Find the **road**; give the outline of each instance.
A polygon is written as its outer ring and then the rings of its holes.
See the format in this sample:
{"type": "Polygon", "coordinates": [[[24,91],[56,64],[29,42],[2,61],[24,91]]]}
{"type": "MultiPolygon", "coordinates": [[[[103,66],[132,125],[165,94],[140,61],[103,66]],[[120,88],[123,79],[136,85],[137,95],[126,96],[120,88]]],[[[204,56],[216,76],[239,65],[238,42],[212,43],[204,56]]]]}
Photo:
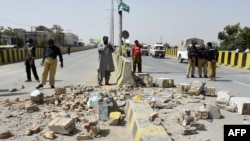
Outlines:
{"type": "MultiPolygon", "coordinates": [[[[174,83],[177,84],[182,82],[186,82],[190,83],[195,80],[205,81],[207,86],[215,86],[216,91],[223,90],[228,90],[236,96],[241,96],[248,97],[248,93],[250,89],[249,80],[250,82],[250,71],[217,65],[217,81],[208,81],[204,78],[186,78],[185,75],[187,64],[185,63],[179,63],[175,57],[166,57],[165,59],[153,58],[149,56],[143,56],[142,58],[143,64],[142,71],[150,74],[154,78],[161,77],[165,77],[174,79],[174,83]]],[[[92,49],[84,51],[71,53],[70,55],[63,55],[64,61],[64,68],[61,69],[58,63],[55,86],[66,86],[82,84],[97,85],[97,78],[98,56],[97,49],[92,49]]],[[[26,79],[25,67],[23,62],[16,63],[0,66],[0,100],[7,98],[12,98],[16,97],[23,98],[29,95],[39,83],[35,81],[29,82],[24,82],[26,79]],[[7,91],[12,88],[16,88],[19,90],[15,92],[9,92],[7,91]],[[20,89],[23,84],[24,89],[20,89]]],[[[221,110],[222,114],[225,118],[218,120],[214,120],[212,124],[204,120],[207,130],[206,132],[201,132],[195,136],[189,136],[190,140],[199,140],[204,137],[209,138],[212,140],[218,140],[218,137],[222,139],[223,131],[223,124],[241,123],[246,117],[241,116],[238,114],[228,112],[224,110],[221,110]]],[[[123,141],[132,140],[132,135],[126,126],[113,127],[103,123],[102,129],[109,129],[109,135],[105,137],[94,139],[96,140],[109,141],[118,140],[123,141]],[[124,136],[120,136],[121,132],[124,136]]],[[[168,111],[170,114],[166,120],[166,123],[172,123],[167,126],[168,132],[173,133],[172,137],[178,140],[183,140],[184,136],[179,136],[179,129],[175,122],[172,124],[173,119],[171,118],[182,109],[191,109],[195,107],[188,105],[180,105],[175,109],[168,111]]],[[[17,126],[16,122],[17,118],[12,118],[13,122],[10,122],[1,128],[4,129],[13,129],[17,140],[25,140],[35,138],[35,136],[27,137],[29,136],[23,136],[22,126],[17,126]]],[[[42,91],[46,94],[52,94],[55,90],[50,88],[48,82],[41,91],[42,91]]],[[[33,120],[35,119],[30,120],[26,117],[23,121],[25,126],[29,125],[29,124],[38,122],[39,119],[33,120]]],[[[38,74],[42,74],[42,66],[40,66],[41,58],[36,60],[38,74]]],[[[68,140],[76,137],[66,136],[58,136],[58,140],[68,140]]],[[[111,83],[115,83],[115,79],[111,79],[111,83]]],[[[115,78],[115,73],[112,73],[113,78],[115,78]]],[[[131,56],[127,58],[131,61],[131,56]]],[[[0,111],[0,115],[5,115],[1,113],[1,108],[0,111]]],[[[4,121],[9,119],[3,118],[4,121]]],[[[33,113],[37,115],[40,113],[33,113]]]]}
{"type": "MultiPolygon", "coordinates": [[[[177,58],[173,57],[165,57],[165,59],[155,58],[150,57],[152,56],[143,56],[142,59],[142,71],[146,73],[148,73],[155,78],[158,77],[165,77],[174,79],[174,83],[176,84],[184,82],[190,83],[195,80],[199,80],[205,82],[206,82],[206,86],[213,87],[213,85],[216,89],[216,91],[225,90],[229,90],[233,95],[237,96],[248,97],[248,93],[250,90],[250,71],[242,69],[225,66],[217,65],[217,68],[216,81],[208,81],[207,78],[186,78],[186,74],[187,62],[181,63],[178,62],[177,58]]],[[[195,76],[198,76],[198,69],[196,66],[195,76]]]]}
{"type": "MultiPolygon", "coordinates": [[[[179,63],[175,57],[165,57],[165,59],[155,58],[148,56],[142,56],[142,71],[150,74],[154,78],[161,77],[165,77],[174,79],[175,84],[186,82],[190,83],[195,80],[198,80],[206,82],[206,86],[215,87],[216,91],[223,90],[229,90],[233,95],[238,96],[248,97],[248,93],[250,90],[250,71],[242,69],[218,65],[217,66],[217,70],[216,81],[209,81],[205,78],[186,78],[186,71],[187,63],[179,63]]],[[[63,55],[64,61],[64,68],[60,68],[59,63],[57,69],[55,86],[67,86],[79,84],[86,84],[97,85],[97,78],[98,56],[97,49],[92,49],[84,51],[71,53],[70,55],[67,54],[63,55]]],[[[33,91],[38,84],[38,82],[34,81],[26,83],[24,82],[26,79],[25,67],[23,62],[18,63],[14,63],[0,66],[0,96],[15,96],[26,95],[33,91]],[[20,89],[23,84],[26,89],[11,93],[7,89],[14,88],[20,89]]],[[[40,66],[41,59],[37,59],[36,62],[37,70],[40,77],[42,70],[42,66],[40,66]]],[[[47,83],[44,87],[43,91],[51,91],[49,84],[47,83]]],[[[195,75],[198,76],[197,67],[195,75]]],[[[131,61],[131,56],[127,58],[131,61]]],[[[113,77],[116,73],[112,73],[113,77]]]]}

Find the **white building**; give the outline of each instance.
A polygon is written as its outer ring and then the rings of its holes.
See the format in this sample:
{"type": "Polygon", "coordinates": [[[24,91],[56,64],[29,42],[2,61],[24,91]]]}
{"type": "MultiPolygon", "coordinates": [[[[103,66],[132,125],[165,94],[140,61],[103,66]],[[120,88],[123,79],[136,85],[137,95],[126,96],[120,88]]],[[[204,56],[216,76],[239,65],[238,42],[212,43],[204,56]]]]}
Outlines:
{"type": "Polygon", "coordinates": [[[64,43],[65,45],[78,46],[78,42],[79,38],[78,36],[72,33],[68,32],[66,33],[64,33],[64,43]]]}

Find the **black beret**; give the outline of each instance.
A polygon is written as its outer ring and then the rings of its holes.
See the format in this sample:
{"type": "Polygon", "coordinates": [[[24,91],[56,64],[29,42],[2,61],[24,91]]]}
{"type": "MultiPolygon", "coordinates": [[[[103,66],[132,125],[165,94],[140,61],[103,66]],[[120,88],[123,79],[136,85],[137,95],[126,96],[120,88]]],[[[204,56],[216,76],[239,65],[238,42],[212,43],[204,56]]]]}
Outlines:
{"type": "Polygon", "coordinates": [[[50,43],[54,43],[54,40],[53,39],[49,39],[47,43],[49,44],[50,43]]]}
{"type": "Polygon", "coordinates": [[[207,43],[208,46],[212,46],[212,43],[210,42],[207,43]]]}
{"type": "Polygon", "coordinates": [[[29,43],[33,44],[33,40],[31,39],[26,40],[27,43],[29,43]]]}

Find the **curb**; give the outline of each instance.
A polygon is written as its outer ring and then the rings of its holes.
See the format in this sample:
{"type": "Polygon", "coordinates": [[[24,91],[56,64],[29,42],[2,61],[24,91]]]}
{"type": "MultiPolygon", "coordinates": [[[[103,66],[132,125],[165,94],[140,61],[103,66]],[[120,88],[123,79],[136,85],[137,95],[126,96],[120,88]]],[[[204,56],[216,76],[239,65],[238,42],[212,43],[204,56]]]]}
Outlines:
{"type": "Polygon", "coordinates": [[[129,123],[129,130],[131,131],[134,138],[134,141],[172,141],[172,140],[165,130],[161,125],[156,125],[149,121],[150,112],[151,114],[153,111],[149,105],[149,104],[142,101],[137,102],[133,101],[129,101],[128,103],[128,107],[127,116],[129,123]]]}

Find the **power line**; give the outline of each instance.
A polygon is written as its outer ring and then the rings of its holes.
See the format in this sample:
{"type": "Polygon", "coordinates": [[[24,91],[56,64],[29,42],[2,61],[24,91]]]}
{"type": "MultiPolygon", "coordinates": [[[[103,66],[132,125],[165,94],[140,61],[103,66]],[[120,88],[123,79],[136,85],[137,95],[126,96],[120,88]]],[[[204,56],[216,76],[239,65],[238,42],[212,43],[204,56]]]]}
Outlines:
{"type": "Polygon", "coordinates": [[[31,27],[33,26],[31,25],[30,25],[19,23],[15,21],[4,17],[0,17],[0,21],[13,24],[22,26],[31,27]]]}

